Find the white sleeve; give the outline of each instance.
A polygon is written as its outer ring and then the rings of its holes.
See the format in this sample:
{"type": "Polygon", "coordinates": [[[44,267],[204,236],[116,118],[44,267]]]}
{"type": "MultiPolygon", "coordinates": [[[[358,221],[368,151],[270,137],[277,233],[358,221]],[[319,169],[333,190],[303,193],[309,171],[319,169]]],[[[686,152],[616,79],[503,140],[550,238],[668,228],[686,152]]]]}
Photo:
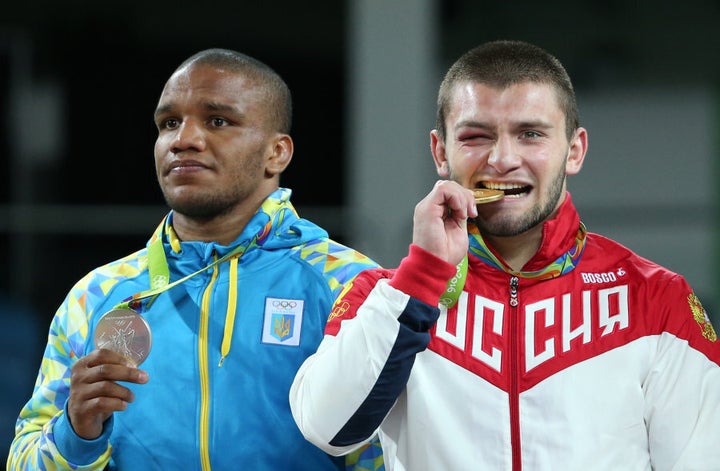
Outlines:
{"type": "Polygon", "coordinates": [[[685,340],[664,332],[658,345],[656,366],[649,373],[643,386],[646,391],[647,409],[645,413],[649,437],[649,449],[653,466],[657,470],[704,470],[708,471],[720,469],[720,367],[701,352],[691,347],[685,340]]]}
{"type": "Polygon", "coordinates": [[[334,455],[342,455],[357,449],[375,433],[375,429],[364,440],[343,446],[332,446],[331,442],[366,400],[375,386],[393,350],[401,328],[398,318],[405,310],[409,300],[409,296],[391,287],[386,279],[380,279],[357,310],[356,316],[342,321],[337,336],[325,335],[316,353],[307,358],[299,370],[290,389],[290,404],[293,416],[302,433],[308,440],[328,453],[334,455]]]}

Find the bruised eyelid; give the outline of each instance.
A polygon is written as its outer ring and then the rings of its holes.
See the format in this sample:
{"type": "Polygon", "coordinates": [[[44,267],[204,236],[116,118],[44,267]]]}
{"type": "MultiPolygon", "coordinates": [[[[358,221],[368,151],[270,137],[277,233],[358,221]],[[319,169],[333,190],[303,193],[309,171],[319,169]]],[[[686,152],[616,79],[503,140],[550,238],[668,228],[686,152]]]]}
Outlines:
{"type": "Polygon", "coordinates": [[[492,139],[492,135],[484,129],[478,128],[465,128],[457,131],[455,134],[456,140],[461,141],[475,139],[492,139]]]}

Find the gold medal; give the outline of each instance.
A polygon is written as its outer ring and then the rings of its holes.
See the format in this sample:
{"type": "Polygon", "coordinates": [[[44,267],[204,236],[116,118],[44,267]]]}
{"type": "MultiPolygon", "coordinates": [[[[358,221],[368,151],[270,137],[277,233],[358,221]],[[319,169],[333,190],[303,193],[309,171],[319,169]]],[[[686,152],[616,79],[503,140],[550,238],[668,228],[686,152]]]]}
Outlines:
{"type": "Polygon", "coordinates": [[[147,322],[141,315],[130,309],[114,309],[104,314],[98,322],[95,330],[94,341],[96,349],[108,349],[121,354],[138,366],[145,360],[150,351],[152,342],[150,328],[147,322]]]}
{"type": "Polygon", "coordinates": [[[476,204],[481,204],[496,201],[503,199],[505,195],[503,191],[501,190],[483,189],[477,188],[472,190],[474,195],[476,204]]]}

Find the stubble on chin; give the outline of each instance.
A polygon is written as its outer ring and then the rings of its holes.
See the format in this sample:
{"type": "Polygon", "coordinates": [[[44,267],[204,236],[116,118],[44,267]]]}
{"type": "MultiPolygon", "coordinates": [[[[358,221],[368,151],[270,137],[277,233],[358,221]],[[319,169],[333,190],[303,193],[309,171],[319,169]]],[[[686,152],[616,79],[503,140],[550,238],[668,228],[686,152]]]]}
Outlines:
{"type": "Polygon", "coordinates": [[[525,215],[519,218],[515,218],[509,215],[496,215],[488,219],[476,218],[475,222],[481,233],[487,235],[495,237],[509,237],[519,235],[533,227],[538,223],[537,217],[532,215],[525,215]]]}
{"type": "Polygon", "coordinates": [[[197,194],[180,196],[176,196],[165,194],[164,196],[166,203],[172,210],[189,218],[205,220],[214,218],[221,215],[225,214],[231,210],[233,203],[225,198],[221,198],[216,195],[203,195],[197,194]]]}
{"type": "Polygon", "coordinates": [[[528,211],[516,217],[508,213],[499,212],[494,214],[488,219],[477,218],[476,223],[482,234],[498,237],[508,237],[520,235],[544,223],[552,215],[559,203],[564,191],[562,183],[565,180],[558,180],[553,185],[544,204],[539,202],[528,211]]]}

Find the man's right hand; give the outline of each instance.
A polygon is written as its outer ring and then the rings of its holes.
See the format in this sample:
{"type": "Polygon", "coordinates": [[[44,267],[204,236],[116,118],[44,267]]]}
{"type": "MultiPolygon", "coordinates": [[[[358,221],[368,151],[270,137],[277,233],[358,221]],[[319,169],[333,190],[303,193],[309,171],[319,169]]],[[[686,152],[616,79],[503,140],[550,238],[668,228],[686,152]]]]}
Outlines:
{"type": "Polygon", "coordinates": [[[77,434],[84,439],[91,440],[100,436],[103,429],[103,423],[111,416],[113,412],[125,410],[128,404],[134,400],[134,395],[131,390],[117,383],[119,381],[143,384],[149,380],[146,372],[137,368],[122,355],[107,349],[100,349],[92,352],[75,363],[72,368],[68,409],[70,423],[77,434]]]}
{"type": "Polygon", "coordinates": [[[468,249],[467,219],[476,217],[478,213],[473,193],[470,189],[465,188],[453,181],[447,180],[439,180],[435,185],[430,193],[416,205],[414,214],[413,235],[413,243],[440,258],[454,265],[458,264],[466,254],[468,249]]]}

